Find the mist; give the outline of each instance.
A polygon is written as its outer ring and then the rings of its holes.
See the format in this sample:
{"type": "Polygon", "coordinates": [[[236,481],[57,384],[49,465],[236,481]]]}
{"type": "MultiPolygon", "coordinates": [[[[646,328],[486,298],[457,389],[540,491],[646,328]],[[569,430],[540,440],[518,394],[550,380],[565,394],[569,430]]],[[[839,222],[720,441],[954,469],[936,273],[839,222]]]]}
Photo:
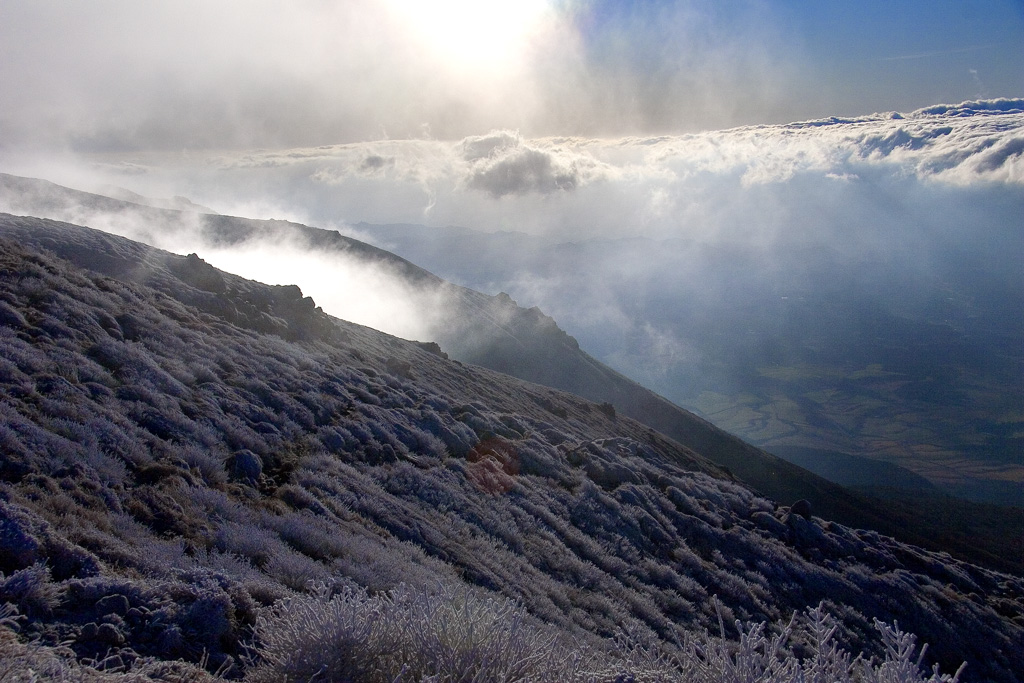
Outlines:
{"type": "Polygon", "coordinates": [[[300,283],[304,295],[312,297],[319,306],[334,316],[407,339],[430,339],[434,337],[438,312],[444,309],[445,297],[441,292],[417,289],[387,269],[370,265],[360,260],[338,255],[321,255],[310,250],[308,246],[284,240],[280,242],[261,241],[237,247],[212,247],[200,245],[204,260],[217,268],[269,284],[283,285],[300,283]]]}
{"type": "MultiPolygon", "coordinates": [[[[441,288],[430,283],[416,285],[386,263],[376,262],[338,250],[316,249],[286,223],[263,224],[251,227],[249,234],[227,237],[209,224],[208,217],[194,211],[162,210],[145,205],[106,201],[104,197],[81,193],[69,198],[60,188],[27,194],[13,186],[0,186],[0,212],[40,216],[84,226],[123,236],[177,254],[196,253],[206,262],[220,269],[267,284],[297,285],[323,309],[334,316],[408,339],[433,339],[448,295],[441,288]]],[[[140,195],[129,196],[137,202],[166,203],[140,195]]]]}

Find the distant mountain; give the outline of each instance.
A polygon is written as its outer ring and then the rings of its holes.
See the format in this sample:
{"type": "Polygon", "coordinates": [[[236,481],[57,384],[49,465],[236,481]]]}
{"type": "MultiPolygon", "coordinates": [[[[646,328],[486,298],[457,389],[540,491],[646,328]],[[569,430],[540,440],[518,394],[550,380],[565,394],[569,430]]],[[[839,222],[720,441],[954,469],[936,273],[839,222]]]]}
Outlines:
{"type": "Polygon", "coordinates": [[[212,209],[195,203],[186,197],[176,196],[169,198],[156,198],[144,196],[122,187],[107,185],[99,188],[98,193],[105,196],[137,204],[159,208],[183,211],[194,211],[209,214],[218,213],[212,209]]]}
{"type": "Polygon", "coordinates": [[[272,243],[285,238],[301,240],[306,247],[320,253],[338,253],[384,268],[396,279],[409,284],[417,306],[433,306],[438,317],[432,328],[434,340],[450,357],[582,396],[597,404],[607,404],[609,412],[630,417],[710,459],[765,496],[785,504],[802,499],[810,501],[817,515],[857,528],[870,528],[912,544],[955,553],[958,557],[1006,571],[1024,573],[1024,539],[999,539],[997,534],[951,533],[936,538],[932,519],[913,520],[913,515],[893,516],[881,500],[861,496],[804,469],[747,444],[602,364],[579,348],[578,342],[538,309],[522,309],[507,295],[490,296],[448,283],[403,258],[338,233],[283,221],[268,221],[177,212],[136,205],[69,189],[45,181],[0,175],[0,203],[26,213],[36,212],[63,219],[92,221],[115,232],[138,234],[148,241],[176,234],[193,234],[192,245],[240,247],[263,240],[272,243]]]}
{"type": "MultiPolygon", "coordinates": [[[[406,341],[330,317],[295,286],[268,286],[217,270],[195,255],[174,255],[118,236],[51,220],[1,215],[0,237],[0,606],[0,672],[57,678],[105,667],[104,680],[201,680],[215,670],[251,680],[309,679],[324,672],[387,671],[395,681],[419,664],[424,677],[455,660],[483,667],[526,667],[526,680],[726,680],[718,662],[739,657],[782,676],[781,667],[836,667],[835,680],[852,680],[843,661],[816,644],[834,624],[841,647],[900,662],[899,681],[916,682],[912,648],[884,628],[879,642],[872,620],[895,621],[931,645],[924,659],[951,673],[966,660],[962,681],[1020,682],[1024,665],[1024,580],[817,517],[806,501],[783,507],[746,489],[705,456],[598,402],[447,358],[436,345],[406,341]],[[765,638],[742,622],[788,620],[793,612],[820,605],[789,639],[765,638]],[[746,637],[740,649],[719,649],[701,628],[726,637],[746,637]],[[406,636],[385,631],[395,618],[407,625],[406,636]]],[[[689,417],[694,440],[757,457],[758,452],[689,417]]],[[[522,311],[538,339],[556,334],[540,314],[522,311]]]]}
{"type": "Polygon", "coordinates": [[[794,447],[775,448],[775,453],[789,461],[830,480],[847,487],[870,487],[883,485],[894,489],[921,492],[937,492],[936,487],[926,479],[894,464],[847,454],[817,449],[794,447]]]}

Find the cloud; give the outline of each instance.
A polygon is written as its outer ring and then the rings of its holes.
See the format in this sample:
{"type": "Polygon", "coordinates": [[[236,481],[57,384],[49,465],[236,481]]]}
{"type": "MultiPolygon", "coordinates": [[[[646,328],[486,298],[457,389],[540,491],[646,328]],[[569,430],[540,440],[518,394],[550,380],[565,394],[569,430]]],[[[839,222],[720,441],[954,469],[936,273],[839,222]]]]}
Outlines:
{"type": "Polygon", "coordinates": [[[977,51],[988,50],[998,47],[998,44],[988,44],[986,45],[976,45],[952,49],[923,52],[878,58],[879,61],[895,61],[912,60],[931,59],[950,55],[977,52],[977,51]]]}
{"type": "Polygon", "coordinates": [[[940,104],[919,109],[913,112],[910,116],[914,118],[929,116],[946,116],[969,117],[990,113],[1005,113],[1018,114],[1024,112],[1024,99],[998,98],[999,99],[966,101],[956,105],[940,104]]]}
{"type": "Polygon", "coordinates": [[[518,134],[505,131],[498,131],[485,136],[466,138],[461,142],[462,158],[470,163],[466,183],[469,187],[486,191],[495,197],[533,192],[544,194],[559,191],[572,191],[581,181],[579,170],[573,160],[563,160],[556,150],[546,150],[526,145],[518,134]]]}
{"type": "Polygon", "coordinates": [[[449,140],[493,125],[520,125],[525,79],[513,69],[492,63],[490,70],[458,68],[389,3],[367,0],[332,3],[301,0],[285,5],[269,0],[210,2],[157,0],[143,5],[115,0],[100,0],[87,6],[44,0],[6,3],[0,28],[0,89],[20,95],[7,99],[0,117],[0,138],[5,146],[38,146],[93,151],[216,149],[295,146],[379,139],[384,131],[399,137],[416,137],[425,128],[449,140]]]}
{"type": "Polygon", "coordinates": [[[522,138],[519,133],[508,131],[494,131],[486,135],[480,136],[471,136],[462,140],[459,146],[462,152],[461,157],[469,162],[475,162],[492,158],[503,152],[519,148],[522,144],[522,138]]]}
{"type": "Polygon", "coordinates": [[[382,170],[394,164],[395,159],[374,154],[364,157],[359,169],[363,172],[374,172],[382,170]]]}
{"type": "Polygon", "coordinates": [[[920,40],[928,28],[913,9],[868,11],[827,9],[799,13],[775,0],[745,0],[725,5],[684,0],[624,4],[610,0],[528,0],[500,3],[296,0],[286,4],[273,0],[153,0],[143,3],[116,0],[70,3],[53,0],[7,0],[0,23],[0,91],[9,94],[0,113],[0,144],[5,150],[28,148],[105,152],[277,148],[429,137],[451,141],[497,129],[521,130],[530,138],[557,135],[609,136],[668,134],[805,118],[856,107],[855,111],[885,106],[915,107],[945,97],[971,97],[978,91],[972,68],[999,92],[1019,87],[1020,22],[1010,3],[995,3],[969,22],[952,21],[949,7],[928,8],[931,23],[942,24],[943,41],[920,40]],[[958,83],[941,69],[910,73],[918,59],[877,62],[878,51],[859,45],[852,55],[840,49],[851,42],[845,33],[824,47],[817,31],[827,25],[830,37],[840,24],[854,36],[870,33],[896,55],[910,39],[957,58],[958,83]],[[864,61],[884,65],[884,71],[863,71],[864,61]],[[963,52],[963,44],[987,48],[963,52]]]}
{"type": "MultiPolygon", "coordinates": [[[[953,188],[1004,188],[1009,196],[1019,196],[1024,162],[1019,140],[1024,134],[1024,101],[992,100],[939,105],[904,114],[889,113],[668,136],[616,138],[553,137],[529,138],[506,128],[452,142],[431,139],[387,140],[242,153],[194,154],[106,155],[66,176],[77,181],[94,175],[93,187],[107,182],[150,196],[183,196],[224,213],[290,220],[325,227],[361,222],[460,225],[486,230],[512,230],[571,239],[633,235],[710,240],[725,238],[763,240],[807,226],[811,206],[818,206],[821,225],[837,230],[874,203],[881,207],[894,196],[932,191],[947,197],[953,188]]],[[[46,167],[25,166],[35,175],[46,175],[46,167]]],[[[56,168],[63,175],[70,165],[56,168]]]]}
{"type": "Polygon", "coordinates": [[[553,163],[551,156],[538,150],[524,149],[475,171],[469,181],[471,187],[484,190],[496,197],[500,197],[510,194],[522,194],[528,192],[535,192],[546,194],[560,190],[571,190],[576,187],[577,179],[572,169],[557,169],[553,163]]]}

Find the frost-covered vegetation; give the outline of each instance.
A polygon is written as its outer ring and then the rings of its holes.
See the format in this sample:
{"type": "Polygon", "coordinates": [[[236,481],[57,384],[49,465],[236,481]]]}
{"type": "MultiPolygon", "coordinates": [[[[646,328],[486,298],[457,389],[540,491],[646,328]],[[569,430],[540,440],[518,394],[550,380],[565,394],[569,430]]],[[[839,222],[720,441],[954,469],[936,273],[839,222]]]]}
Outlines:
{"type": "Polygon", "coordinates": [[[752,493],[700,455],[597,403],[452,361],[433,345],[408,342],[327,317],[294,287],[268,287],[215,271],[196,257],[178,257],[101,233],[49,221],[3,216],[0,230],[0,604],[8,603],[0,645],[10,679],[104,676],[190,680],[197,675],[305,680],[328,666],[328,680],[821,680],[822,667],[836,669],[828,680],[921,681],[907,636],[885,625],[896,623],[932,645],[921,665],[952,673],[966,660],[961,680],[1019,681],[1023,669],[1024,581],[815,517],[803,506],[784,507],[752,493]],[[791,615],[819,605],[786,631],[791,615]]]}
{"type": "Polygon", "coordinates": [[[258,662],[249,679],[256,681],[306,680],[411,681],[547,681],[553,683],[596,681],[666,681],[713,683],[733,681],[802,682],[806,681],[904,683],[957,681],[959,674],[923,673],[920,665],[926,648],[917,649],[914,636],[876,621],[885,656],[878,661],[853,657],[833,640],[837,625],[821,607],[808,610],[797,624],[797,614],[786,626],[774,629],[765,623],[745,625],[737,620],[738,643],[726,640],[724,623],[717,638],[705,630],[683,634],[681,642],[659,643],[624,626],[613,640],[599,645],[566,640],[565,636],[533,619],[511,601],[478,596],[466,586],[456,589],[441,587],[437,592],[413,591],[403,584],[395,590],[370,597],[365,591],[346,589],[334,595],[326,585],[316,584],[308,595],[287,599],[258,621],[255,633],[258,662]]]}

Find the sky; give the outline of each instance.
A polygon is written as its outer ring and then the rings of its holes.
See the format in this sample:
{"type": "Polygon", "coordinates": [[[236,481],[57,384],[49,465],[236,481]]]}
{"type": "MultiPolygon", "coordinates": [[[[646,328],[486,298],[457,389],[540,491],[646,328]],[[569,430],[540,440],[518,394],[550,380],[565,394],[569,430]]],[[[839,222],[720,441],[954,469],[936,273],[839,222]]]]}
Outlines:
{"type": "Polygon", "coordinates": [[[13,158],[30,150],[79,154],[166,152],[185,154],[217,149],[281,148],[398,139],[456,140],[508,128],[526,137],[660,135],[886,111],[911,111],[931,104],[1024,95],[1024,3],[1019,0],[929,0],[842,2],[827,0],[644,1],[520,0],[505,2],[386,0],[222,0],[132,1],[1,0],[0,9],[0,153],[13,158]]]}

